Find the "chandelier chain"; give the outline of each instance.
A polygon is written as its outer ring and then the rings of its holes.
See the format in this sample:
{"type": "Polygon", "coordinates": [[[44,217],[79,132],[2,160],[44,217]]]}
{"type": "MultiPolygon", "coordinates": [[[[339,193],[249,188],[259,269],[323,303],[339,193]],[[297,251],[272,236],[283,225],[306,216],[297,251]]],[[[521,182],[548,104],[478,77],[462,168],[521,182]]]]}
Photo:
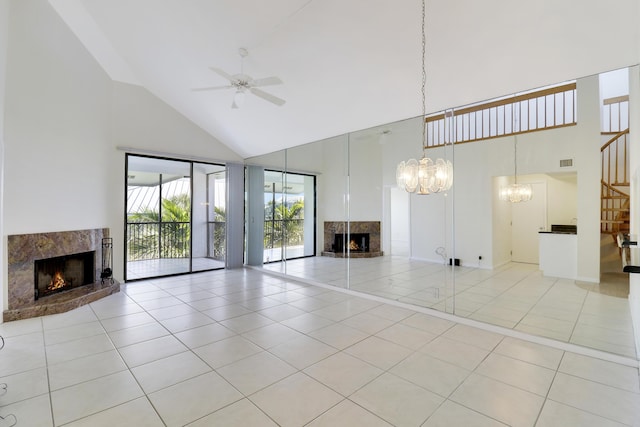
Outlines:
{"type": "Polygon", "coordinates": [[[515,94],[514,96],[514,101],[512,105],[511,111],[512,117],[512,130],[514,137],[514,181],[516,185],[517,183],[517,137],[516,132],[515,103],[515,94]]]}

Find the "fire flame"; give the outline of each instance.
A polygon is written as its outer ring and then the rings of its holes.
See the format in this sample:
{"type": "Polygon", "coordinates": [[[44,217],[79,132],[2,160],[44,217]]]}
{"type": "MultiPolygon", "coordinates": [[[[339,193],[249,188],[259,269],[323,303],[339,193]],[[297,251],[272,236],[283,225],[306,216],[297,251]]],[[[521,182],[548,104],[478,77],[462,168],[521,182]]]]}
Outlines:
{"type": "Polygon", "coordinates": [[[66,283],[63,276],[61,272],[56,272],[49,285],[47,289],[51,291],[56,290],[62,288],[67,285],[66,284],[66,283]]]}
{"type": "Polygon", "coordinates": [[[358,244],[353,240],[351,240],[349,244],[349,249],[352,250],[359,250],[360,248],[358,244]]]}

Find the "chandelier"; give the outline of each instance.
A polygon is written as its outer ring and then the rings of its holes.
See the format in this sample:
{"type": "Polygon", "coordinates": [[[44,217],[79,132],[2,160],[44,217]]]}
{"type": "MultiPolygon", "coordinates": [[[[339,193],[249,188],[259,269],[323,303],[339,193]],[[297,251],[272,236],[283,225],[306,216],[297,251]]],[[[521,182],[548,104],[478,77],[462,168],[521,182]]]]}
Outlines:
{"type": "MultiPolygon", "coordinates": [[[[425,18],[426,13],[425,0],[422,0],[422,83],[421,87],[422,101],[422,114],[421,118],[422,136],[422,146],[423,156],[419,161],[413,158],[399,163],[396,169],[396,180],[398,187],[408,192],[423,195],[445,191],[451,188],[453,181],[453,166],[450,161],[439,158],[434,161],[426,156],[425,150],[426,144],[426,124],[425,120],[426,112],[426,97],[425,93],[426,81],[426,74],[425,57],[426,51],[425,18]]],[[[445,123],[447,119],[445,116],[445,123]]]]}
{"type": "Polygon", "coordinates": [[[516,125],[515,114],[516,102],[514,101],[511,111],[512,117],[514,140],[514,183],[500,188],[499,195],[500,200],[507,201],[513,203],[526,202],[532,199],[532,188],[530,184],[518,184],[517,167],[517,144],[516,125]]]}
{"type": "Polygon", "coordinates": [[[532,189],[530,184],[521,184],[515,183],[501,188],[499,194],[499,198],[504,201],[515,203],[524,202],[531,200],[532,196],[532,189]]]}

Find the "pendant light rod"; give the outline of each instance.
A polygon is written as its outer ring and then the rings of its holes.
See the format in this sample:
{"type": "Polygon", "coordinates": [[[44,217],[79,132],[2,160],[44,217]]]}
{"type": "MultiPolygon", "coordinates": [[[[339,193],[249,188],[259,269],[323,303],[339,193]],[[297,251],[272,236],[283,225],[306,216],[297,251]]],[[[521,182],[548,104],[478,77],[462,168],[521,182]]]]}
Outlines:
{"type": "Polygon", "coordinates": [[[513,156],[514,164],[514,183],[500,188],[499,199],[513,203],[524,202],[531,200],[532,196],[532,188],[530,184],[518,184],[517,153],[517,148],[518,140],[517,136],[518,130],[516,129],[519,122],[516,118],[516,106],[520,105],[515,94],[514,95],[511,111],[512,127],[512,132],[514,140],[513,156]]]}
{"type": "Polygon", "coordinates": [[[422,9],[421,32],[421,43],[422,49],[421,62],[422,80],[421,84],[422,106],[422,114],[421,118],[422,124],[422,146],[423,158],[426,157],[426,123],[425,119],[426,113],[426,31],[425,27],[426,15],[426,1],[422,0],[422,9]]]}

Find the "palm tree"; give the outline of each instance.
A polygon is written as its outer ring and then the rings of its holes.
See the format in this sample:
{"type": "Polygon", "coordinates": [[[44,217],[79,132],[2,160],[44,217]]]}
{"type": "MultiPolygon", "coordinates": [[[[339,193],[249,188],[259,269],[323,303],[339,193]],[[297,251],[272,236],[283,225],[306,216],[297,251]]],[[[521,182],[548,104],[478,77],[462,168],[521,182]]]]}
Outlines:
{"type": "MultiPolygon", "coordinates": [[[[273,214],[274,226],[276,221],[282,224],[281,228],[271,230],[272,236],[266,231],[264,241],[265,248],[269,248],[281,246],[284,242],[286,246],[303,244],[304,238],[303,217],[304,209],[304,200],[297,200],[289,207],[284,204],[277,204],[274,209],[269,209],[273,214]]],[[[274,203],[268,202],[272,205],[274,203]]]]}
{"type": "Polygon", "coordinates": [[[209,236],[213,236],[213,242],[212,247],[213,253],[212,255],[215,260],[224,260],[226,252],[226,210],[222,207],[215,206],[213,216],[213,232],[209,231],[209,236]]]}
{"type": "Polygon", "coordinates": [[[134,236],[129,236],[129,260],[134,260],[160,258],[181,258],[188,257],[189,253],[190,229],[190,195],[185,193],[162,199],[161,203],[162,209],[162,215],[161,219],[159,212],[149,209],[130,214],[128,218],[128,223],[144,223],[135,229],[140,231],[134,236]]]}

